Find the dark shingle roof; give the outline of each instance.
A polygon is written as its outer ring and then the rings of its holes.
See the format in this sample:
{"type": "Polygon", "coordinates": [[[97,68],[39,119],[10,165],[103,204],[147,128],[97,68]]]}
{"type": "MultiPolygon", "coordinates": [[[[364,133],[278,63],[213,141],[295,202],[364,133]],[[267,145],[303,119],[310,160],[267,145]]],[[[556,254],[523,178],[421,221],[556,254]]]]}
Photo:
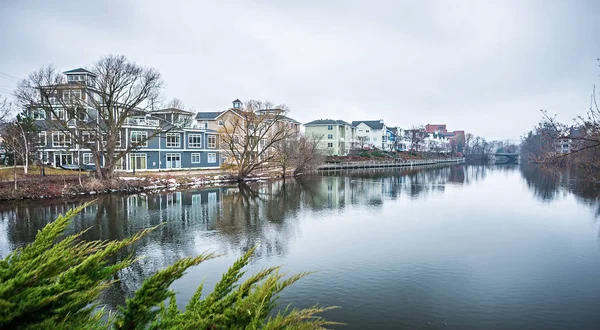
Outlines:
{"type": "Polygon", "coordinates": [[[234,103],[240,103],[242,102],[238,99],[237,99],[232,102],[234,103]]]}
{"type": "Polygon", "coordinates": [[[205,120],[216,119],[216,117],[220,115],[222,112],[218,111],[220,112],[198,112],[196,115],[196,119],[199,120],[205,120]]]}
{"type": "Polygon", "coordinates": [[[384,124],[379,120],[374,120],[370,121],[354,121],[352,122],[352,126],[357,126],[361,123],[363,123],[370,127],[372,129],[383,129],[384,124]]]}
{"type": "Polygon", "coordinates": [[[337,120],[325,119],[323,120],[315,120],[305,124],[305,126],[308,125],[352,125],[342,120],[337,120]]]}
{"type": "Polygon", "coordinates": [[[281,116],[281,119],[285,121],[289,121],[295,123],[295,124],[299,124],[301,123],[296,120],[286,116],[281,116]]]}
{"type": "Polygon", "coordinates": [[[176,113],[183,113],[188,114],[192,114],[194,113],[189,111],[170,107],[172,108],[159,109],[159,110],[152,111],[153,114],[176,113]]]}
{"type": "Polygon", "coordinates": [[[92,74],[93,76],[93,73],[85,69],[81,68],[76,68],[78,69],[75,69],[63,72],[64,74],[77,73],[81,73],[92,74]]]}

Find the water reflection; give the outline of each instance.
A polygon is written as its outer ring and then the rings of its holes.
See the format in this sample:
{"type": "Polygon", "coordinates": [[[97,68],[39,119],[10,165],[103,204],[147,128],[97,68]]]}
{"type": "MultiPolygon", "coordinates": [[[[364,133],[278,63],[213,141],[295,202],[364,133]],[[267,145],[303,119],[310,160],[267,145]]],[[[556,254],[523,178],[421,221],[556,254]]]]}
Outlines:
{"type": "MultiPolygon", "coordinates": [[[[581,204],[599,205],[595,188],[576,180],[576,176],[568,172],[551,175],[536,168],[512,166],[475,166],[457,165],[416,170],[384,169],[343,172],[331,172],[292,180],[166,192],[152,195],[106,195],[97,197],[97,201],[85,209],[69,229],[69,234],[91,227],[84,235],[84,239],[122,239],[144,228],[160,225],[154,232],[114,259],[120,259],[133,252],[136,257],[146,256],[120,274],[121,280],[103,294],[102,300],[110,307],[120,306],[148,275],[182,257],[196,255],[209,249],[234,257],[259,244],[255,260],[262,261],[276,258],[278,263],[297,263],[299,270],[315,270],[320,267],[346,267],[343,283],[336,282],[339,274],[327,270],[313,277],[323,285],[313,292],[299,284],[297,294],[306,297],[322,296],[321,304],[343,305],[348,314],[340,315],[342,321],[360,317],[356,311],[365,311],[365,301],[375,295],[371,317],[377,318],[386,307],[389,321],[396,321],[393,307],[400,298],[390,296],[388,303],[377,303],[391,291],[383,283],[394,282],[407,298],[418,297],[419,304],[404,303],[409,308],[421,308],[420,313],[429,315],[429,306],[436,310],[438,295],[427,294],[430,285],[441,292],[447,287],[440,284],[451,278],[465,286],[483,277],[475,277],[463,282],[467,270],[491,261],[478,249],[495,240],[480,233],[499,223],[506,223],[506,228],[527,223],[522,221],[511,222],[505,219],[515,219],[514,214],[503,215],[491,214],[513,209],[497,207],[505,200],[512,204],[516,190],[494,191],[506,185],[513,185],[547,204],[572,193],[581,204]],[[413,213],[404,209],[403,214],[410,213],[420,221],[398,222],[397,211],[409,204],[413,213]],[[310,244],[323,254],[307,256],[299,252],[298,246],[310,244]],[[352,251],[361,255],[364,264],[357,263],[342,250],[354,249],[356,245],[366,248],[352,251]],[[362,295],[344,296],[344,282],[354,290],[362,285],[362,295]],[[379,216],[377,227],[364,221],[364,216],[379,216]],[[470,188],[470,198],[478,201],[471,206],[462,198],[470,188]],[[373,250],[386,257],[372,258],[373,250]],[[435,249],[444,243],[448,252],[435,249]],[[441,218],[436,210],[448,210],[441,218]],[[331,247],[322,241],[328,239],[333,242],[331,247]],[[393,260],[389,265],[379,260],[393,260]],[[369,269],[378,269],[374,275],[369,269]],[[329,283],[338,283],[335,289],[329,283]],[[306,257],[317,260],[307,262],[306,257]]],[[[90,198],[70,200],[30,201],[0,204],[0,257],[34,240],[36,232],[57,215],[90,198]]],[[[494,236],[503,252],[492,259],[502,261],[507,252],[505,248],[517,234],[529,229],[511,231],[494,227],[494,236]]],[[[225,260],[222,265],[202,269],[217,278],[231,260],[225,260]]],[[[536,205],[525,204],[514,212],[526,210],[536,205]]],[[[190,285],[192,292],[202,279],[195,279],[190,285]]],[[[403,320],[416,316],[416,312],[402,315],[403,320]]],[[[492,283],[497,280],[494,274],[489,274],[492,283]]],[[[489,267],[482,266],[480,272],[484,273],[489,267]]],[[[481,288],[470,288],[478,294],[481,288]]],[[[359,325],[360,319],[354,319],[354,324],[359,325]]],[[[448,315],[459,313],[449,310],[448,315]]],[[[464,302],[472,297],[462,297],[464,302]]],[[[479,306],[476,299],[472,306],[479,306]]]]}
{"type": "Polygon", "coordinates": [[[528,187],[535,197],[544,202],[552,202],[564,196],[571,194],[577,197],[578,202],[596,209],[596,217],[600,219],[600,202],[599,197],[600,187],[600,183],[592,182],[586,179],[585,175],[577,173],[577,171],[570,169],[566,169],[558,171],[536,166],[530,166],[522,165],[520,168],[522,175],[528,187]]]}

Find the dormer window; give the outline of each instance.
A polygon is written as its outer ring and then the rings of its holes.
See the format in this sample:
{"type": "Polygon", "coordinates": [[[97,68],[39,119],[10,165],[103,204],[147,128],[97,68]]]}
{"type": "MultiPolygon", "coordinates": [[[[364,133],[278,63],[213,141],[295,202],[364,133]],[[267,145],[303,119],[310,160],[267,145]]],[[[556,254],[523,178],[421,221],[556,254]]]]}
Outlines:
{"type": "Polygon", "coordinates": [[[237,100],[233,101],[233,108],[236,109],[241,109],[242,107],[242,103],[239,99],[235,99],[237,100]]]}

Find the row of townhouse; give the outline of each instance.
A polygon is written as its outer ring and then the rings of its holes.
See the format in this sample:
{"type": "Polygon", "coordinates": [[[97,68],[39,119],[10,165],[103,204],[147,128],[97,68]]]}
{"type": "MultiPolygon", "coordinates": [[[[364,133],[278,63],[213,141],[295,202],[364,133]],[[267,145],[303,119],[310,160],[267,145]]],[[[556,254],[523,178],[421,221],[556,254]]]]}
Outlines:
{"type": "Polygon", "coordinates": [[[464,131],[447,132],[446,125],[428,125],[424,128],[413,130],[405,130],[399,127],[387,126],[383,120],[368,120],[347,122],[342,120],[320,119],[305,124],[305,134],[318,142],[319,147],[326,155],[339,156],[347,155],[354,149],[378,149],[386,151],[403,151],[410,150],[436,152],[451,152],[459,139],[464,141],[464,131]]]}
{"type": "MultiPolygon", "coordinates": [[[[204,169],[217,168],[232,159],[227,159],[223,144],[222,130],[226,124],[240,118],[247,120],[249,112],[244,110],[242,102],[237,98],[229,109],[218,111],[196,113],[174,108],[169,108],[150,111],[136,110],[120,127],[120,131],[111,133],[117,140],[115,153],[123,152],[134,146],[136,147],[119,160],[116,166],[116,170],[131,171],[185,169],[204,169]]],[[[54,85],[50,96],[42,97],[39,104],[32,104],[29,109],[30,116],[34,118],[39,130],[38,150],[40,160],[53,166],[78,165],[91,165],[96,166],[93,154],[85,143],[105,139],[109,136],[93,136],[99,134],[86,129],[92,123],[101,123],[97,109],[101,98],[93,87],[95,76],[91,71],[80,68],[62,73],[67,77],[65,83],[58,87],[54,85]],[[73,115],[73,108],[83,108],[81,115],[73,115]],[[76,100],[76,105],[71,107],[72,100],[76,100]],[[68,124],[68,130],[63,127],[68,124]]],[[[280,125],[286,125],[289,129],[299,132],[301,124],[297,121],[286,116],[286,112],[281,109],[260,109],[251,113],[266,116],[276,116],[280,125]]],[[[101,158],[99,166],[104,166],[106,160],[101,158]]]]}
{"type": "Polygon", "coordinates": [[[351,150],[359,148],[375,148],[390,151],[398,149],[397,140],[398,128],[394,127],[387,127],[382,120],[354,121],[350,123],[342,120],[323,119],[319,120],[315,120],[305,124],[305,135],[318,142],[319,149],[323,150],[326,155],[347,155],[351,150]]]}

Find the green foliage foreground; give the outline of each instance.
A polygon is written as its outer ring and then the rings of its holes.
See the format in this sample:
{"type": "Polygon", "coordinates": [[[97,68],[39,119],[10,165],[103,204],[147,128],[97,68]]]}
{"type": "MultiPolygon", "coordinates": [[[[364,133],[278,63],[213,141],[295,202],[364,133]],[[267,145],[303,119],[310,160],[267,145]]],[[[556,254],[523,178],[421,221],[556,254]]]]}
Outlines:
{"type": "Polygon", "coordinates": [[[72,218],[88,205],[84,205],[62,215],[39,231],[34,242],[22,249],[17,249],[0,262],[0,328],[35,329],[266,329],[317,329],[332,323],[317,315],[330,308],[288,309],[275,315],[270,312],[275,308],[279,292],[308,274],[302,273],[285,278],[278,267],[267,268],[253,275],[243,282],[239,283],[253,251],[248,252],[233,264],[216,285],[213,292],[202,298],[202,284],[183,311],[176,308],[175,293],[168,288],[177,279],[181,277],[188,268],[215,257],[215,254],[205,254],[192,258],[184,258],[146,279],[140,289],[116,312],[107,312],[98,306],[98,296],[106,288],[114,284],[117,272],[131,265],[136,260],[131,256],[115,264],[110,263],[108,259],[121,249],[134,243],[154,229],[150,228],[122,241],[84,241],[80,238],[84,232],[63,238],[64,233],[72,218]]]}

